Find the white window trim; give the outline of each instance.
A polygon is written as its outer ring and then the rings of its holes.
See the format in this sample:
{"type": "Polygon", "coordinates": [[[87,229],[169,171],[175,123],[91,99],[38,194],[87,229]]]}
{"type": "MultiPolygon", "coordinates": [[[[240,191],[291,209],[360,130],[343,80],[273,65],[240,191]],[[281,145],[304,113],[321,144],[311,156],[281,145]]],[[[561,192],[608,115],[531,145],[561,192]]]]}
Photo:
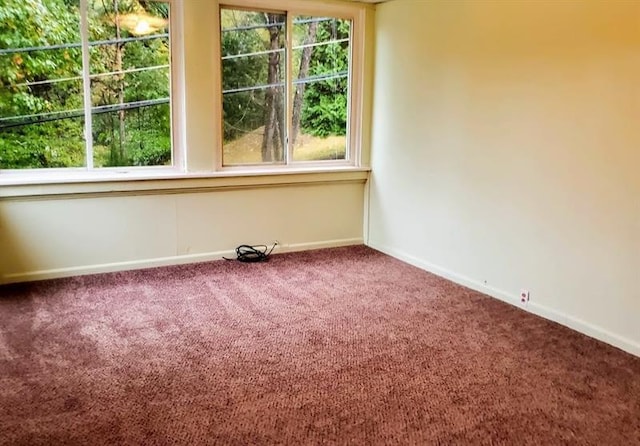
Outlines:
{"type": "Polygon", "coordinates": [[[185,172],[187,168],[186,163],[186,124],[185,113],[186,109],[184,85],[185,81],[184,28],[184,13],[183,0],[162,0],[170,3],[170,66],[171,74],[170,97],[170,108],[172,139],[172,158],[173,164],[169,170],[176,172],[185,172]]]}
{"type": "Polygon", "coordinates": [[[102,176],[99,178],[86,172],[82,176],[70,177],[51,176],[47,177],[38,176],[33,182],[18,182],[4,184],[0,189],[0,204],[7,200],[18,200],[39,199],[49,197],[53,199],[62,198],[81,198],[93,196],[129,196],[153,194],[160,195],[171,193],[187,193],[264,188],[309,184],[327,184],[339,182],[352,182],[365,183],[369,177],[370,168],[339,167],[320,169],[316,168],[300,169],[292,169],[276,173],[255,171],[241,173],[231,172],[219,172],[214,174],[176,173],[169,175],[165,172],[152,175],[148,173],[139,176],[123,175],[102,176]]]}
{"type": "MultiPolygon", "coordinates": [[[[349,90],[348,107],[349,117],[347,125],[348,144],[348,152],[345,160],[306,161],[293,161],[292,148],[287,145],[287,164],[263,164],[232,166],[224,166],[222,157],[223,143],[223,122],[220,118],[215,144],[217,149],[216,158],[216,170],[223,172],[268,171],[276,172],[305,167],[322,167],[326,168],[347,166],[360,167],[362,154],[363,94],[363,88],[365,72],[364,65],[366,7],[354,3],[350,4],[345,2],[278,0],[231,0],[217,2],[217,11],[215,24],[216,34],[214,43],[216,72],[222,73],[221,51],[220,12],[221,8],[232,8],[287,12],[287,30],[291,30],[291,23],[293,15],[328,16],[349,20],[352,24],[350,33],[349,90]]],[[[215,101],[221,117],[223,100],[221,74],[216,80],[215,101]]],[[[290,85],[292,68],[290,61],[291,54],[288,50],[286,80],[288,89],[290,85]]],[[[290,122],[291,104],[287,103],[287,130],[290,131],[290,122]]],[[[287,47],[291,46],[291,33],[287,31],[287,47]]],[[[292,100],[291,94],[287,93],[288,102],[292,100]]]]}

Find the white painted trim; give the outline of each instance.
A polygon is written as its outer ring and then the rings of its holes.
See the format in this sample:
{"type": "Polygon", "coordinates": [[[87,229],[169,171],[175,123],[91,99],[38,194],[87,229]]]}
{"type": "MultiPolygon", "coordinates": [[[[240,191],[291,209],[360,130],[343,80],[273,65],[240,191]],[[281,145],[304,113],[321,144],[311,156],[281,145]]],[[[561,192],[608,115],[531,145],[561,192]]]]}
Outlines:
{"type": "Polygon", "coordinates": [[[363,136],[363,127],[365,110],[364,107],[364,89],[366,74],[365,68],[366,60],[366,27],[370,25],[366,22],[366,9],[361,9],[353,16],[351,25],[350,36],[350,62],[348,96],[348,106],[349,114],[347,134],[349,135],[348,148],[348,161],[357,166],[362,166],[363,136]]]}
{"type": "Polygon", "coordinates": [[[186,117],[185,70],[184,15],[184,0],[164,0],[169,3],[170,9],[170,82],[170,103],[172,154],[172,164],[174,169],[180,172],[186,172],[186,117]]]}
{"type": "Polygon", "coordinates": [[[296,0],[216,0],[216,7],[220,7],[246,9],[256,9],[268,11],[283,12],[287,12],[298,15],[321,16],[327,15],[333,17],[351,19],[362,11],[373,8],[375,6],[357,2],[346,2],[339,0],[308,0],[304,1],[296,0]]]}
{"type": "Polygon", "coordinates": [[[357,238],[339,239],[324,241],[282,245],[280,251],[281,253],[290,252],[297,252],[301,251],[322,249],[358,245],[362,245],[365,241],[360,237],[357,238]]]}
{"type": "Polygon", "coordinates": [[[634,341],[628,338],[621,336],[603,328],[565,313],[557,311],[547,306],[531,302],[527,308],[530,312],[546,319],[551,320],[593,338],[614,346],[634,355],[640,357],[640,343],[634,341]]]}
{"type": "Polygon", "coordinates": [[[0,187],[0,201],[8,199],[20,200],[25,199],[65,198],[75,198],[104,195],[139,195],[145,193],[159,193],[163,194],[181,191],[185,192],[221,190],[228,190],[232,188],[251,188],[283,186],[297,184],[314,184],[340,182],[365,182],[368,177],[368,169],[351,167],[343,169],[309,169],[272,173],[262,172],[254,172],[232,175],[186,174],[169,177],[165,176],[133,180],[124,178],[101,182],[54,183],[43,185],[32,185],[26,184],[8,185],[0,187]]]}
{"type": "MultiPolygon", "coordinates": [[[[235,250],[223,250],[212,252],[138,260],[63,268],[6,274],[0,277],[0,284],[16,283],[67,277],[149,268],[220,260],[224,257],[235,257],[235,250]]],[[[273,254],[302,251],[363,244],[363,238],[350,238],[310,242],[278,245],[273,254]]]]}
{"type": "Polygon", "coordinates": [[[373,240],[368,240],[366,244],[372,248],[441,277],[512,305],[541,317],[558,323],[593,338],[614,346],[636,356],[640,357],[640,343],[630,339],[611,332],[598,326],[543,305],[530,301],[526,307],[521,304],[517,296],[444,268],[373,240]]]}

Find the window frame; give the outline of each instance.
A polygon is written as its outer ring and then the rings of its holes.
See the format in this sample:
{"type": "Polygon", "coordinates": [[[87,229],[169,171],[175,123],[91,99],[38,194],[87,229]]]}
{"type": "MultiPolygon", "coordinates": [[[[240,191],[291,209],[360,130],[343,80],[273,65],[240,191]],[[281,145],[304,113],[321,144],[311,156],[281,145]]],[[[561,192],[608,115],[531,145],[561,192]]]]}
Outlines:
{"type": "Polygon", "coordinates": [[[181,68],[184,60],[182,39],[183,21],[182,0],[150,0],[159,3],[166,3],[170,5],[169,24],[169,70],[170,74],[169,93],[169,99],[171,130],[171,164],[154,166],[126,166],[94,167],[93,120],[91,97],[91,83],[88,27],[89,23],[88,0],[79,0],[79,15],[78,19],[79,33],[83,63],[81,72],[84,121],[85,165],[80,167],[35,168],[15,169],[0,169],[0,181],[8,176],[17,177],[24,177],[26,183],[41,177],[48,179],[59,177],[109,177],[115,174],[131,174],[139,177],[148,171],[151,176],[184,172],[185,168],[184,119],[184,102],[183,98],[184,72],[181,68]]]}
{"type": "Polygon", "coordinates": [[[228,0],[217,2],[216,7],[214,54],[215,70],[217,75],[215,93],[215,101],[218,118],[215,139],[216,152],[215,161],[215,170],[221,172],[270,171],[276,172],[309,168],[323,168],[329,170],[333,168],[358,167],[362,165],[361,155],[362,151],[363,95],[366,9],[361,5],[343,2],[278,0],[228,0]],[[285,67],[286,121],[287,135],[290,131],[293,101],[292,56],[293,17],[301,15],[310,16],[327,16],[351,21],[349,52],[347,143],[346,159],[340,160],[299,161],[293,160],[293,148],[287,139],[286,156],[283,163],[265,163],[224,166],[223,161],[223,130],[222,57],[221,44],[222,34],[221,17],[222,9],[231,9],[255,11],[285,13],[287,18],[286,23],[286,62],[285,67]]]}

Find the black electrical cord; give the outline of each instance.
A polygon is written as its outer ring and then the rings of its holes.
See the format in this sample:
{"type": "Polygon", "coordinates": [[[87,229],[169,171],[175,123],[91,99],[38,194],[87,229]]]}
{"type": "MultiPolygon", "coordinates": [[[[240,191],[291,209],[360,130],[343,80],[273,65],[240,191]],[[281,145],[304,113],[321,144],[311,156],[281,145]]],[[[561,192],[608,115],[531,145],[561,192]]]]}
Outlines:
{"type": "Polygon", "coordinates": [[[267,245],[241,245],[236,248],[236,252],[237,258],[233,259],[222,257],[226,260],[237,260],[241,262],[247,263],[251,263],[262,262],[267,261],[271,253],[275,247],[278,243],[276,240],[270,250],[267,245]]]}

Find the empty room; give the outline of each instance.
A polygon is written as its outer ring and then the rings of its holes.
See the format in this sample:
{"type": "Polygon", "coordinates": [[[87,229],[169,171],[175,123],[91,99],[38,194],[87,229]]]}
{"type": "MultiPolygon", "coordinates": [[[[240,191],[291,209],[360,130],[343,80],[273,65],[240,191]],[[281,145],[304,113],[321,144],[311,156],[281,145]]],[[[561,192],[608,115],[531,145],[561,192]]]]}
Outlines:
{"type": "Polygon", "coordinates": [[[0,445],[169,445],[368,444],[640,445],[640,2],[635,0],[384,0],[0,0],[0,445]]]}

